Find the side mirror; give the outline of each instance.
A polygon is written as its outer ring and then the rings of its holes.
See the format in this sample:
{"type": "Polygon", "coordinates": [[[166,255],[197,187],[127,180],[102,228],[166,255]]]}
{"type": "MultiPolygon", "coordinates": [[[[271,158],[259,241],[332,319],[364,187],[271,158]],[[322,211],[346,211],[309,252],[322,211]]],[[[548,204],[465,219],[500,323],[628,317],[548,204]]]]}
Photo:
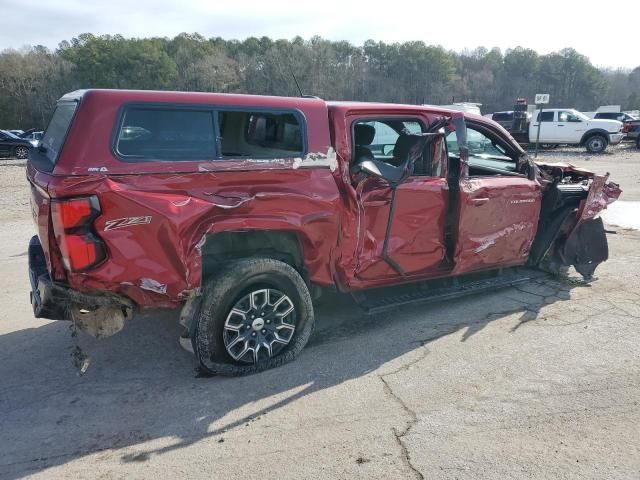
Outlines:
{"type": "Polygon", "coordinates": [[[383,145],[382,152],[384,156],[393,156],[395,145],[396,144],[386,144],[388,145],[383,145]]]}

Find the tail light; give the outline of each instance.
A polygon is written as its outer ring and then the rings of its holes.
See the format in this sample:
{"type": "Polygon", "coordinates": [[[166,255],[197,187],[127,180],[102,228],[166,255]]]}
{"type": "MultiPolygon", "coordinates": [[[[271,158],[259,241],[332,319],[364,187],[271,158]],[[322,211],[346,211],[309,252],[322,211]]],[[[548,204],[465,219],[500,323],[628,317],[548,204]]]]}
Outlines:
{"type": "Polygon", "coordinates": [[[625,134],[629,132],[631,126],[630,123],[626,122],[623,125],[622,133],[623,132],[625,134]]]}
{"type": "Polygon", "coordinates": [[[92,224],[101,212],[97,196],[86,197],[52,201],[51,205],[53,228],[56,240],[61,252],[63,259],[66,268],[74,272],[84,271],[102,262],[106,257],[104,243],[92,232],[92,224]]]}

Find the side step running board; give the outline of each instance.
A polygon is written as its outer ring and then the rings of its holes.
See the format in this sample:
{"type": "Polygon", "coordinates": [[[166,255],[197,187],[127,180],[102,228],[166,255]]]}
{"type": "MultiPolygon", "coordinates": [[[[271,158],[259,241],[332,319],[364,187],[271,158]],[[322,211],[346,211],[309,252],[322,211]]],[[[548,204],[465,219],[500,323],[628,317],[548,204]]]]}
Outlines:
{"type": "Polygon", "coordinates": [[[368,314],[372,314],[407,305],[420,304],[446,300],[489,290],[507,287],[526,282],[536,277],[545,276],[542,272],[530,269],[508,269],[501,274],[495,274],[479,279],[477,274],[432,281],[353,292],[352,296],[358,305],[368,314]]]}

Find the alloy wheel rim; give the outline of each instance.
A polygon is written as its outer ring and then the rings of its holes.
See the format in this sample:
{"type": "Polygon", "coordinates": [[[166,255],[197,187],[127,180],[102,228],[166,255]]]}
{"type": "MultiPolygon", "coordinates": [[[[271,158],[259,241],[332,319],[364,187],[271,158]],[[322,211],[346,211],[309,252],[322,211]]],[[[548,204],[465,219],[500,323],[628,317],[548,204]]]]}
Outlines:
{"type": "Polygon", "coordinates": [[[273,357],[282,351],[290,342],[294,335],[296,327],[296,314],[293,302],[287,295],[277,289],[267,288],[262,288],[251,291],[242,297],[234,304],[226,318],[223,330],[223,339],[226,351],[234,360],[241,363],[254,364],[273,357]]]}
{"type": "Polygon", "coordinates": [[[23,147],[18,147],[16,150],[16,156],[19,158],[25,158],[27,155],[27,149],[23,147]]]}
{"type": "Polygon", "coordinates": [[[602,141],[598,139],[595,139],[591,141],[591,145],[592,149],[596,150],[600,150],[602,147],[603,143],[602,141]]]}

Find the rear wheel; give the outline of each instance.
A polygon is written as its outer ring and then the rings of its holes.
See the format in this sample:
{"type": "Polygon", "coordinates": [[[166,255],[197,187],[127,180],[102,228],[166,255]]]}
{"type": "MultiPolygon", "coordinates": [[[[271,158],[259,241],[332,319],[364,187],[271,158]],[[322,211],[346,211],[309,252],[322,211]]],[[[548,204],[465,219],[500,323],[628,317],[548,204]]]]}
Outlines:
{"type": "Polygon", "coordinates": [[[593,153],[602,153],[606,149],[608,144],[608,140],[605,136],[600,134],[596,134],[588,138],[585,145],[588,152],[593,153]]]}
{"type": "Polygon", "coordinates": [[[204,288],[202,305],[192,337],[194,351],[201,365],[208,373],[233,376],[253,373],[279,366],[294,359],[307,343],[314,327],[314,313],[310,294],[306,284],[298,272],[287,263],[267,258],[252,258],[234,262],[218,275],[208,281],[204,288]]]}
{"type": "Polygon", "coordinates": [[[28,154],[28,148],[24,146],[19,146],[15,148],[15,156],[19,159],[23,159],[27,158],[28,154]]]}

